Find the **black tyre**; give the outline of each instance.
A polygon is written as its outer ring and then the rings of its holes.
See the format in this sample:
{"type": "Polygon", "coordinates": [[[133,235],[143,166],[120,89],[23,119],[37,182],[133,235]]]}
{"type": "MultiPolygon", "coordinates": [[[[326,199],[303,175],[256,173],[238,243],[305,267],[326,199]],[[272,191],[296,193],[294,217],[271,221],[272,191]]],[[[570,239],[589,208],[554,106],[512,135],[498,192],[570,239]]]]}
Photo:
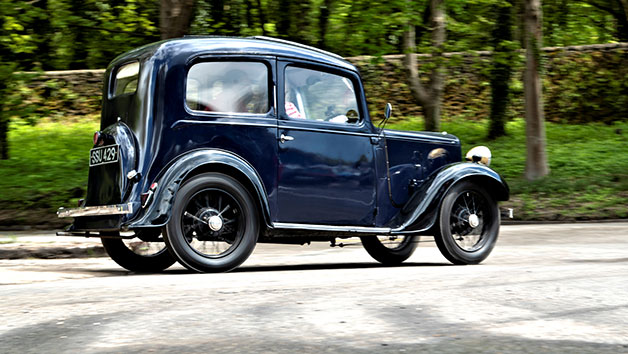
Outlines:
{"type": "Polygon", "coordinates": [[[188,269],[200,272],[219,272],[228,271],[242,264],[254,250],[257,240],[259,227],[258,214],[254,201],[244,186],[232,177],[217,173],[206,173],[192,178],[183,185],[177,194],[172,208],[171,219],[164,229],[166,235],[165,239],[169,249],[176,259],[188,269]]]}
{"type": "Polygon", "coordinates": [[[385,265],[399,265],[413,254],[418,245],[419,237],[417,236],[366,236],[361,238],[362,243],[366,251],[376,260],[385,265]]]}
{"type": "Polygon", "coordinates": [[[496,243],[498,237],[500,222],[500,216],[497,203],[483,188],[469,181],[463,181],[453,186],[442,201],[438,223],[438,233],[435,237],[436,244],[444,257],[454,264],[478,264],[488,257],[496,243]]]}
{"type": "Polygon", "coordinates": [[[110,258],[125,269],[136,272],[160,272],[168,268],[176,261],[169,252],[160,235],[154,242],[146,242],[139,238],[130,239],[110,238],[102,237],[101,241],[110,258]]]}

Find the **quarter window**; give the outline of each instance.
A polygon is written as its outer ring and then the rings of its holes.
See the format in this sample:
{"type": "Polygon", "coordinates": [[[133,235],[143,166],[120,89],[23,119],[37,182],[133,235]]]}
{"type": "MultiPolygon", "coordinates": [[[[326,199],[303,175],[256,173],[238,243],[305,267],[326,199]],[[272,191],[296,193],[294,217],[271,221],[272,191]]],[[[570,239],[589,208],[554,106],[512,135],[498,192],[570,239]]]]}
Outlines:
{"type": "Polygon", "coordinates": [[[322,121],[341,124],[353,124],[358,123],[360,119],[355,90],[353,83],[350,79],[339,75],[308,69],[296,67],[286,67],[285,72],[284,112],[289,118],[322,121]]]}
{"type": "Polygon", "coordinates": [[[114,83],[113,96],[114,97],[124,94],[131,94],[136,92],[138,81],[140,66],[139,62],[133,62],[121,66],[117,70],[114,83]]]}
{"type": "Polygon", "coordinates": [[[187,77],[186,94],[186,103],[189,108],[196,111],[238,113],[266,114],[269,110],[268,79],[268,69],[265,64],[258,62],[204,62],[193,65],[190,69],[187,77]]]}

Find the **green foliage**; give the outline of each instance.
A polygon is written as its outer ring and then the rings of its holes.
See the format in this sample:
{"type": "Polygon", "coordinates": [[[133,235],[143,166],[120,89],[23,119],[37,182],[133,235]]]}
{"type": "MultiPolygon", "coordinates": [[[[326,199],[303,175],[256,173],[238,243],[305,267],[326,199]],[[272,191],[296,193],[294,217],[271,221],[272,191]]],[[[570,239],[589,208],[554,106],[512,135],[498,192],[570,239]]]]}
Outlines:
{"type": "Polygon", "coordinates": [[[591,5],[585,1],[553,0],[543,0],[543,26],[544,46],[558,46],[579,45],[601,43],[605,43],[618,40],[615,36],[615,21],[610,14],[591,5]]]}
{"type": "MultiPolygon", "coordinates": [[[[547,120],[554,122],[567,123],[628,121],[628,71],[628,51],[624,50],[580,52],[576,51],[547,53],[543,55],[544,89],[544,106],[547,120]]],[[[471,120],[486,119],[489,115],[491,98],[490,81],[492,65],[490,56],[475,56],[473,54],[445,59],[446,77],[442,110],[444,117],[464,117],[471,120]]],[[[420,108],[412,101],[401,62],[393,59],[383,59],[375,63],[365,60],[354,60],[354,64],[358,65],[362,74],[371,115],[378,119],[386,103],[391,102],[394,108],[393,120],[420,115],[420,108]]],[[[516,54],[510,58],[513,72],[509,87],[511,100],[506,111],[506,120],[524,116],[523,93],[523,73],[525,60],[522,54],[516,54]]]]}
{"type": "MultiPolygon", "coordinates": [[[[46,78],[37,73],[15,73],[7,83],[8,87],[5,94],[4,111],[3,115],[8,119],[20,124],[36,125],[40,120],[61,120],[68,116],[92,115],[100,111],[100,77],[93,86],[85,82],[72,83],[66,78],[46,78]]],[[[78,80],[85,78],[79,77],[78,80]]]]}
{"type": "Polygon", "coordinates": [[[98,130],[98,123],[93,115],[91,119],[83,120],[72,123],[67,122],[61,123],[44,122],[35,127],[22,124],[15,124],[9,134],[9,143],[13,152],[10,160],[0,160],[0,209],[14,209],[26,210],[30,208],[42,208],[53,210],[61,206],[75,205],[78,198],[84,196],[87,180],[88,158],[88,152],[92,145],[91,137],[94,131],[98,130]]]}
{"type": "Polygon", "coordinates": [[[546,119],[557,122],[602,122],[609,123],[616,120],[628,120],[628,65],[628,51],[618,51],[613,53],[594,52],[577,55],[570,53],[556,53],[550,56],[551,60],[547,60],[546,77],[544,81],[546,92],[546,119]]]}

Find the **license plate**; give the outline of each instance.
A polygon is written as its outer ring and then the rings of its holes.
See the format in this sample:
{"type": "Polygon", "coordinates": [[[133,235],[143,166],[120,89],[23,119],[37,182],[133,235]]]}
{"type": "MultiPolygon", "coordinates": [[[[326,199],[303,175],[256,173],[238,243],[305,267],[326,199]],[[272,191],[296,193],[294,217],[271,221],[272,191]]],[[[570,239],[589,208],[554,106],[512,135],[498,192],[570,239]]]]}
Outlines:
{"type": "Polygon", "coordinates": [[[119,145],[111,145],[95,148],[90,150],[90,161],[89,166],[95,166],[104,164],[113,163],[118,161],[119,151],[119,145]]]}

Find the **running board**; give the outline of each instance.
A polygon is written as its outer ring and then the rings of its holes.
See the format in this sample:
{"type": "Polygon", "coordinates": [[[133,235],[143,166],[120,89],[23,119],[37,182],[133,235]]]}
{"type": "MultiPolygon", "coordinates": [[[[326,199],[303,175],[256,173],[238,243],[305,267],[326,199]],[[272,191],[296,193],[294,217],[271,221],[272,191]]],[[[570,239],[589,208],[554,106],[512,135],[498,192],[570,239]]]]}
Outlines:
{"type": "Polygon", "coordinates": [[[354,226],[343,226],[327,225],[307,224],[285,223],[273,223],[273,227],[276,229],[293,230],[316,231],[342,232],[351,233],[383,234],[390,234],[393,229],[387,228],[368,227],[354,226]]]}

